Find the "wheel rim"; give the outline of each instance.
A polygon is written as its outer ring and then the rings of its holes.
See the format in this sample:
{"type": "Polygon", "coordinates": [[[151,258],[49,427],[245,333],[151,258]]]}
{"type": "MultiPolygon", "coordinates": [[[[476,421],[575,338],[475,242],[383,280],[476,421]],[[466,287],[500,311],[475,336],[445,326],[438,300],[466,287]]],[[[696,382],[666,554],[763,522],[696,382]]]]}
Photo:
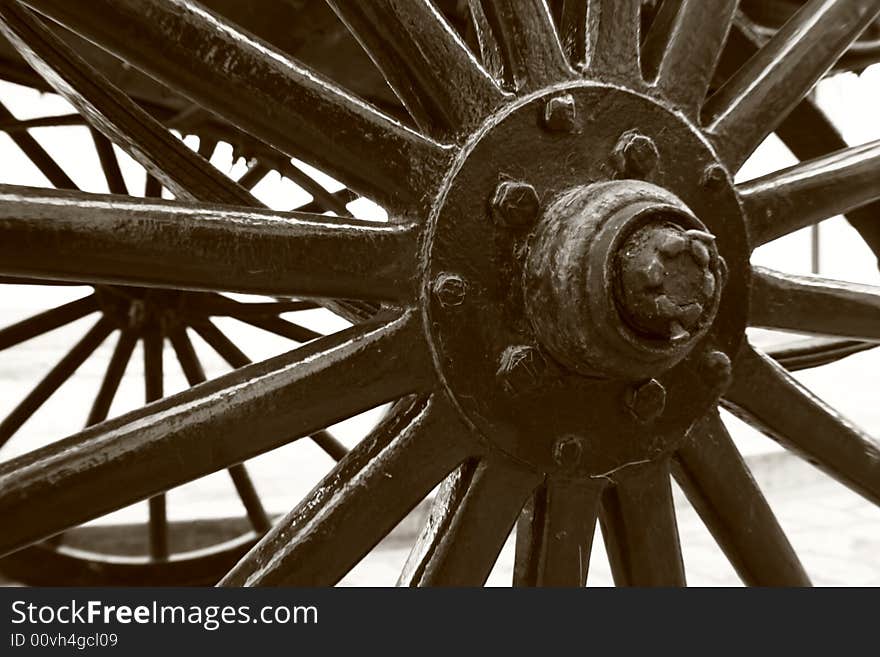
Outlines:
{"type": "MultiPolygon", "coordinates": [[[[386,301],[385,311],[349,330],[220,379],[0,467],[0,509],[14,519],[26,503],[41,517],[5,539],[7,549],[109,508],[97,495],[125,471],[131,499],[147,496],[156,488],[138,462],[167,463],[174,449],[210,446],[220,462],[174,465],[161,483],[175,483],[278,444],[262,438],[247,446],[207,436],[221,426],[233,436],[285,428],[297,436],[383,402],[401,399],[394,412],[226,576],[225,584],[323,584],[335,582],[441,480],[446,480],[401,580],[410,584],[478,584],[484,581],[510,529],[526,507],[518,528],[517,584],[584,584],[594,522],[599,518],[617,584],[650,585],[685,583],[668,476],[672,470],[747,583],[804,585],[809,581],[713,408],[720,402],[875,503],[880,501],[878,445],[800,387],[779,366],[742,341],[747,324],[876,341],[879,333],[876,289],[816,279],[805,280],[751,267],[749,252],[769,239],[876,199],[877,143],[840,152],[749,183],[733,185],[732,175],[880,11],[878,2],[810,2],[704,103],[737,3],[665,2],[640,48],[641,2],[595,1],[561,13],[561,42],[546,4],[537,1],[476,3],[473,11],[487,67],[482,67],[430,3],[331,4],[383,72],[419,128],[410,129],[377,112],[189,2],[98,3],[103,18],[48,0],[27,3],[87,36],[287,153],[302,152],[354,188],[384,203],[397,218],[386,226],[216,207],[189,214],[185,203],[164,204],[161,216],[107,199],[108,207],[127,216],[128,235],[100,235],[125,257],[147,252],[175,264],[174,280],[101,259],[93,241],[110,218],[82,222],[76,212],[85,199],[9,190],[3,198],[3,235],[33,246],[37,266],[4,249],[6,274],[148,283],[159,287],[275,289],[277,283],[247,265],[265,259],[295,295],[358,297],[386,301]],[[546,210],[571,190],[613,181],[631,194],[647,181],[661,189],[680,215],[691,210],[717,251],[687,246],[709,265],[716,288],[703,299],[718,310],[695,318],[697,330],[670,362],[635,368],[590,355],[583,363],[566,360],[547,334],[562,322],[544,317],[543,292],[522,304],[519,271],[538,289],[557,268],[522,265],[528,258],[560,259],[535,236],[555,217],[546,210]],[[74,517],[51,512],[48,477],[84,502],[74,517]],[[93,262],[51,262],[61,240],[79,238],[93,262]],[[161,38],[189,67],[163,68],[144,46],[161,38]],[[229,89],[273,104],[250,107],[213,87],[220,67],[229,89]],[[336,258],[320,278],[299,263],[317,251],[336,258]],[[322,398],[341,377],[353,385],[330,409],[322,398]],[[235,281],[206,279],[205,267],[238,267],[235,281]],[[329,115],[346,127],[332,139],[320,127],[329,115]],[[112,19],[139,32],[111,34],[104,27],[112,19]],[[287,240],[273,252],[258,241],[269,235],[287,240]],[[49,212],[66,217],[60,229],[39,220],[49,212]],[[184,267],[186,249],[196,247],[203,261],[184,267]],[[599,399],[597,415],[584,418],[584,400],[599,399]],[[235,237],[248,245],[229,254],[220,246],[235,237]],[[379,27],[400,26],[392,42],[379,27]],[[302,124],[300,133],[287,132],[285,121],[302,124]],[[501,62],[501,80],[486,71],[501,62]]],[[[96,121],[184,191],[205,184],[201,166],[171,167],[172,146],[147,147],[148,122],[103,87],[104,104],[85,94],[62,52],[27,11],[2,9],[7,34],[30,45],[24,52],[63,79],[58,88],[79,106],[98,107],[96,121]],[[35,31],[49,47],[34,50],[35,31]]],[[[230,191],[218,187],[195,198],[230,202],[230,191]]],[[[562,251],[578,251],[567,237],[562,251]]]]}

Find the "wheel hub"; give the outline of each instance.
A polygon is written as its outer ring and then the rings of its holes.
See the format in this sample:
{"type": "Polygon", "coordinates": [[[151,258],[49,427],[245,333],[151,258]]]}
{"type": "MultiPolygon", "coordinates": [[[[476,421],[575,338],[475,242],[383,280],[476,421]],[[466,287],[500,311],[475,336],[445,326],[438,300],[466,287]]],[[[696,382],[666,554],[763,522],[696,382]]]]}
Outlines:
{"type": "Polygon", "coordinates": [[[716,403],[724,382],[706,362],[730,361],[742,341],[747,315],[748,247],[740,207],[731,182],[699,130],[652,99],[615,87],[588,82],[533,95],[495,115],[464,147],[434,204],[425,250],[424,318],[439,376],[461,415],[489,445],[546,472],[563,470],[594,477],[671,451],[680,444],[691,425],[716,403]],[[547,125],[546,107],[561,96],[574,111],[568,127],[547,125]]]}
{"type": "Polygon", "coordinates": [[[714,244],[715,238],[682,201],[660,187],[635,179],[585,185],[563,193],[550,204],[531,240],[525,274],[525,301],[527,314],[542,344],[563,364],[585,375],[614,375],[637,378],[657,375],[681,361],[706,332],[715,316],[720,300],[723,263],[714,244]]]}
{"type": "Polygon", "coordinates": [[[97,289],[98,298],[104,315],[112,320],[119,329],[126,330],[132,329],[139,330],[146,326],[163,326],[178,317],[185,306],[187,293],[182,291],[118,286],[107,286],[97,289]]]}

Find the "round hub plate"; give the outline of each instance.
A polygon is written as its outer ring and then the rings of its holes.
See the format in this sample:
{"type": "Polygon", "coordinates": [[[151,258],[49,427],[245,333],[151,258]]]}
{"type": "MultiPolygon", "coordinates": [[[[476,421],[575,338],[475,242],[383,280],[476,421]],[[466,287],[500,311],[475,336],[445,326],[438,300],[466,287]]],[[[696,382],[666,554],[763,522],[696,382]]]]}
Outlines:
{"type": "Polygon", "coordinates": [[[549,472],[563,468],[596,477],[629,464],[654,458],[677,447],[694,421],[717,401],[718,391],[704,379],[703,359],[710,350],[721,350],[733,358],[743,337],[747,314],[748,248],[742,215],[730,181],[724,176],[705,176],[707,169],[721,164],[696,128],[648,98],[616,87],[587,83],[532,97],[491,120],[463,151],[432,213],[424,285],[426,327],[431,336],[435,362],[446,389],[463,416],[487,442],[516,458],[549,472]],[[536,188],[542,211],[559,194],[571,188],[623,177],[615,164],[614,151],[620,137],[635,128],[654,140],[660,157],[654,170],[640,177],[667,190],[683,201],[717,238],[717,249],[728,265],[728,278],[715,320],[706,334],[678,366],[654,376],[666,391],[663,412],[648,419],[629,410],[634,390],[646,382],[577,374],[548,355],[535,336],[523,307],[523,269],[531,226],[515,226],[494,220],[490,202],[500,181],[523,181],[536,188]],[[577,105],[574,129],[552,132],[542,121],[547,100],[559,94],[570,94],[577,105]],[[466,288],[460,302],[450,304],[432,293],[434,281],[453,275],[462,278],[466,288]],[[583,445],[577,465],[559,458],[558,442],[573,437],[583,445]]]}

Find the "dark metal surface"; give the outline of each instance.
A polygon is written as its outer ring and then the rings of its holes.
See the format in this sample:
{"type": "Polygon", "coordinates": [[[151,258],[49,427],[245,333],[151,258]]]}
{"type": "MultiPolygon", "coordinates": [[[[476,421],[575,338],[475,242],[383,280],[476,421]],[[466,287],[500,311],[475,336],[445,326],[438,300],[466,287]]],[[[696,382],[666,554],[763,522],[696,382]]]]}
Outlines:
{"type": "Polygon", "coordinates": [[[1,248],[5,274],[70,280],[277,295],[296,294],[304,296],[381,299],[408,299],[414,294],[410,273],[415,264],[416,236],[412,224],[380,224],[328,218],[316,214],[285,213],[206,205],[179,204],[173,201],[133,199],[4,186],[0,188],[0,220],[4,237],[1,248]],[[124,216],[131,229],[120,230],[119,217],[124,216]],[[324,254],[330,249],[341,257],[328,260],[324,254]]]}
{"type": "MultiPolygon", "coordinates": [[[[389,223],[259,210],[246,190],[269,170],[257,160],[235,185],[206,164],[210,140],[194,155],[108,79],[99,76],[29,10],[14,2],[0,3],[3,33],[51,86],[73,103],[91,125],[110,189],[125,193],[107,138],[123,148],[180,197],[176,202],[7,187],[0,189],[0,275],[95,283],[105,316],[5,423],[15,424],[105,338],[137,308],[147,346],[168,336],[194,388],[0,465],[0,513],[9,526],[0,541],[8,552],[137,500],[153,498],[153,559],[169,559],[160,495],[170,487],[228,466],[255,529],[267,526],[238,462],[386,402],[396,402],[390,415],[350,453],[324,442],[341,461],[296,508],[274,526],[222,580],[225,585],[322,585],[335,583],[436,486],[444,482],[400,581],[408,585],[482,585],[512,528],[517,525],[517,585],[583,585],[597,518],[618,585],[684,585],[685,579],[669,477],[674,472],[746,583],[806,585],[809,581],[716,415],[721,403],[874,503],[880,501],[879,446],[800,387],[783,369],[746,342],[746,327],[763,326],[875,342],[878,338],[878,290],[820,279],[796,279],[750,266],[751,251],[762,243],[879,199],[877,145],[805,154],[816,159],[752,182],[733,183],[741,164],[774,129],[789,135],[807,93],[880,13],[878,0],[810,0],[754,54],[721,55],[735,18],[737,2],[664,2],[653,17],[638,0],[547,3],[538,0],[469,2],[464,15],[424,0],[330,3],[410,115],[401,121],[396,107],[370,105],[290,55],[190,0],[100,0],[83,6],[51,0],[25,2],[275,150],[308,161],[389,210],[389,223]],[[304,298],[339,308],[326,298],[385,302],[385,310],[365,320],[375,307],[344,306],[360,324],[325,338],[276,316],[245,318],[257,326],[310,344],[256,365],[219,333],[198,304],[223,303],[233,317],[246,311],[213,293],[232,290],[304,298]],[[188,324],[238,370],[207,383],[186,335],[188,324]],[[738,59],[746,63],[716,84],[716,63],[738,59]],[[134,290],[119,311],[110,300],[118,290],[134,290]],[[155,322],[156,308],[186,322],[155,322]]],[[[83,300],[0,332],[10,345],[94,309],[83,300]]],[[[94,418],[101,419],[131,344],[120,339],[94,418]]],[[[160,352],[147,350],[148,401],[161,397],[160,352]]],[[[825,355],[853,351],[852,341],[822,345],[825,355]]],[[[31,143],[18,144],[48,166],[31,143]]]]}

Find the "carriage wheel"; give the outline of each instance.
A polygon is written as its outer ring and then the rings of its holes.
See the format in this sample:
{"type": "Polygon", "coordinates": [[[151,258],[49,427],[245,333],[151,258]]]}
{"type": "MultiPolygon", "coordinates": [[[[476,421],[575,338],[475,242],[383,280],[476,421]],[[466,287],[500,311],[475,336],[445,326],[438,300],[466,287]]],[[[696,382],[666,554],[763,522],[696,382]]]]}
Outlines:
{"type": "Polygon", "coordinates": [[[310,160],[357,192],[384,204],[393,221],[372,223],[205,203],[249,204],[175,143],[163,142],[155,125],[16,4],[2,4],[3,30],[60,93],[186,200],[145,203],[129,198],[6,187],[0,197],[0,265],[5,275],[87,280],[95,283],[382,301],[383,311],[351,328],[109,421],[0,466],[0,510],[8,523],[0,547],[9,550],[264,451],[379,404],[396,400],[394,411],[238,563],[223,584],[333,584],[441,481],[434,509],[400,579],[407,584],[481,584],[518,518],[516,584],[583,585],[598,518],[618,585],[683,585],[684,577],[670,488],[673,473],[744,580],[753,584],[808,584],[803,569],[716,413],[721,403],[866,498],[880,502],[880,451],[876,443],[798,385],[785,370],[744,340],[748,325],[867,340],[879,338],[878,289],[817,278],[793,277],[749,265],[750,251],[771,239],[877,199],[880,144],[849,148],[738,186],[731,176],[880,12],[878,0],[813,0],[705,101],[737,2],[665,2],[640,46],[640,0],[598,0],[563,5],[558,31],[543,1],[473,3],[482,65],[429,2],[330,3],[375,61],[412,116],[412,126],[395,121],[197,5],[185,0],[97,0],[86,7],[54,0],[29,0],[28,5],[98,43],[231,123],[290,155],[310,160]]]}

